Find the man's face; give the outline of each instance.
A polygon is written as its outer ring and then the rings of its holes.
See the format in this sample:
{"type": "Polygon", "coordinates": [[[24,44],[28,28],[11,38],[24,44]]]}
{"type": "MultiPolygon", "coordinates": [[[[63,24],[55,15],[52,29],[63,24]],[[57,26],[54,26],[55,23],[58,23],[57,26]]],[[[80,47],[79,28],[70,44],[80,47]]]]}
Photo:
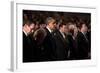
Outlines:
{"type": "Polygon", "coordinates": [[[74,29],[75,27],[75,25],[74,24],[70,24],[68,28],[70,29],[74,29]]]}
{"type": "Polygon", "coordinates": [[[67,25],[63,25],[62,27],[62,31],[65,33],[69,32],[68,31],[68,29],[67,25]]]}
{"type": "Polygon", "coordinates": [[[78,29],[75,25],[74,32],[74,36],[76,37],[78,33],[78,29]]]}
{"type": "Polygon", "coordinates": [[[39,29],[41,27],[39,25],[35,25],[35,30],[39,29]]]}
{"type": "Polygon", "coordinates": [[[52,20],[49,24],[51,30],[57,29],[56,28],[56,24],[55,20],[52,20]]]}
{"type": "Polygon", "coordinates": [[[82,29],[83,32],[87,32],[88,29],[86,25],[87,24],[83,24],[81,29],[82,29]]]}
{"type": "Polygon", "coordinates": [[[35,28],[35,24],[33,22],[29,27],[27,24],[27,30],[28,34],[32,33],[33,32],[35,28]]]}

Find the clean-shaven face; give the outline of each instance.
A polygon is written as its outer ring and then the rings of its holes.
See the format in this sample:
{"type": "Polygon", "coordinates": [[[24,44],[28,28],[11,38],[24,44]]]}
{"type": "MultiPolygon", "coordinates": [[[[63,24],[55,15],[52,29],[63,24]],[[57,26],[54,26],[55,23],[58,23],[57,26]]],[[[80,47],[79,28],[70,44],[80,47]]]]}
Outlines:
{"type": "Polygon", "coordinates": [[[51,30],[54,30],[56,28],[56,24],[55,20],[52,20],[49,24],[51,30]]]}
{"type": "Polygon", "coordinates": [[[28,35],[29,34],[33,32],[35,28],[35,24],[33,23],[29,26],[27,26],[28,31],[28,35]]]}

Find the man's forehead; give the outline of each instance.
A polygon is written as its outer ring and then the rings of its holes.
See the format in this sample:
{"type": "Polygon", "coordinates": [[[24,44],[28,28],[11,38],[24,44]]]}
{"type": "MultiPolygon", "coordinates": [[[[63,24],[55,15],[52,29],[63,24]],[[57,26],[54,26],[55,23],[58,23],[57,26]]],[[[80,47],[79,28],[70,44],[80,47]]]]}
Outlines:
{"type": "Polygon", "coordinates": [[[88,26],[85,24],[81,25],[84,26],[88,26]]]}
{"type": "Polygon", "coordinates": [[[32,23],[31,26],[34,26],[36,24],[32,23]]]}
{"type": "Polygon", "coordinates": [[[30,26],[30,27],[34,27],[35,24],[33,22],[30,26]]]}
{"type": "Polygon", "coordinates": [[[64,25],[63,26],[64,28],[68,28],[68,26],[64,25]]]}

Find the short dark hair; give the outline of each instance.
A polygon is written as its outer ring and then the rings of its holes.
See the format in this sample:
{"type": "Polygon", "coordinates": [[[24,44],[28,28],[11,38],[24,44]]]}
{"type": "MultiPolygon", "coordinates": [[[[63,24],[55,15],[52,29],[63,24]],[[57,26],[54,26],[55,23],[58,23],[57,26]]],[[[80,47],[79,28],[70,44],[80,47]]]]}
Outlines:
{"type": "Polygon", "coordinates": [[[53,20],[56,20],[52,17],[48,17],[45,22],[47,25],[53,20]]]}
{"type": "Polygon", "coordinates": [[[83,22],[79,22],[79,24],[77,24],[77,26],[80,30],[81,29],[83,24],[85,24],[87,26],[85,22],[81,21],[83,22]]]}
{"type": "Polygon", "coordinates": [[[25,24],[29,26],[33,23],[36,24],[35,21],[31,20],[23,20],[23,27],[25,24]]]}
{"type": "Polygon", "coordinates": [[[64,25],[66,25],[66,23],[62,21],[59,25],[59,28],[63,26],[64,25]]]}

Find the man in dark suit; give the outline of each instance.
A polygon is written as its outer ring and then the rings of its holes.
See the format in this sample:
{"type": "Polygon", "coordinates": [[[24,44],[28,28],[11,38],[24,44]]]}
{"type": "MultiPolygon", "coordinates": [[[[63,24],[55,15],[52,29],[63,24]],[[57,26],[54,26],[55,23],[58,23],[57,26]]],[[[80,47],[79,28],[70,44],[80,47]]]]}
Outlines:
{"type": "Polygon", "coordinates": [[[46,36],[46,33],[44,28],[40,28],[38,29],[34,32],[33,37],[34,38],[36,43],[36,49],[37,47],[36,52],[37,61],[39,61],[43,60],[43,56],[42,53],[43,55],[42,49],[43,51],[43,42],[46,36]]]}
{"type": "Polygon", "coordinates": [[[52,34],[53,30],[55,30],[56,26],[56,22],[54,18],[50,17],[49,16],[46,20],[46,23],[47,25],[45,29],[46,33],[46,37],[44,39],[43,44],[43,48],[44,48],[42,52],[42,56],[43,54],[42,59],[44,61],[50,61],[55,59],[55,50],[56,46],[55,48],[55,42],[54,38],[52,34]]]}
{"type": "Polygon", "coordinates": [[[68,29],[69,31],[67,35],[67,38],[66,38],[68,42],[68,49],[69,47],[68,54],[68,59],[71,60],[75,60],[76,59],[77,49],[77,45],[76,41],[77,31],[78,31],[76,25],[75,27],[75,23],[71,22],[70,21],[70,25],[68,22],[68,29]]]}
{"type": "Polygon", "coordinates": [[[56,60],[67,60],[68,58],[68,49],[67,45],[68,47],[66,37],[65,33],[67,32],[67,25],[65,23],[61,23],[59,26],[59,30],[54,33],[55,40],[56,44],[56,53],[55,51],[56,55],[56,60]]]}
{"type": "Polygon", "coordinates": [[[89,43],[86,35],[88,27],[87,29],[87,27],[85,23],[80,23],[79,27],[80,31],[79,33],[78,31],[77,39],[76,37],[78,50],[77,58],[80,59],[88,59],[89,58],[88,55],[89,51],[88,53],[89,49],[89,43]]]}
{"type": "Polygon", "coordinates": [[[34,22],[29,20],[25,20],[23,24],[23,62],[31,62],[35,61],[35,50],[34,52],[35,48],[35,43],[30,36],[30,35],[35,28],[35,26],[34,22]]]}
{"type": "Polygon", "coordinates": [[[87,36],[89,43],[89,56],[91,59],[91,27],[89,25],[88,29],[87,36]]]}

